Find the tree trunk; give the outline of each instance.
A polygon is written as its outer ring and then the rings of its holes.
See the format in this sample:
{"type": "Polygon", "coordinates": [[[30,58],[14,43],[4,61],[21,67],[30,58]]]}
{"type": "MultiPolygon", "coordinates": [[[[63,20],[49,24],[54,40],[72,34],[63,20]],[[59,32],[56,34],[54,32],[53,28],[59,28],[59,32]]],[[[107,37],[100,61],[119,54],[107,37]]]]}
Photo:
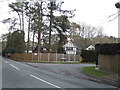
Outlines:
{"type": "Polygon", "coordinates": [[[22,29],[24,32],[24,9],[22,5],[22,29]]]}
{"type": "MultiPolygon", "coordinates": [[[[53,15],[53,10],[51,7],[50,12],[50,19],[49,32],[49,51],[51,48],[51,38],[52,26],[52,21],[53,17],[52,19],[53,15]]],[[[50,2],[51,6],[52,7],[53,3],[54,2],[50,2]]]]}
{"type": "Polygon", "coordinates": [[[29,22],[28,27],[28,35],[27,48],[27,53],[29,53],[29,49],[30,45],[29,46],[30,38],[30,18],[29,16],[29,20],[28,24],[29,22]]]}
{"type": "Polygon", "coordinates": [[[42,1],[39,8],[39,4],[38,7],[38,11],[41,11],[38,13],[39,17],[39,24],[40,22],[38,33],[38,53],[40,53],[41,41],[41,33],[42,21],[42,17],[43,13],[42,10],[43,12],[42,5],[43,2],[42,1]]]}
{"type": "Polygon", "coordinates": [[[19,16],[20,24],[20,31],[22,29],[21,20],[20,14],[17,12],[18,16],[19,16]]]}
{"type": "Polygon", "coordinates": [[[35,30],[33,31],[33,35],[32,46],[32,52],[34,49],[34,44],[35,46],[34,42],[35,44],[34,40],[35,34],[35,30]]]}

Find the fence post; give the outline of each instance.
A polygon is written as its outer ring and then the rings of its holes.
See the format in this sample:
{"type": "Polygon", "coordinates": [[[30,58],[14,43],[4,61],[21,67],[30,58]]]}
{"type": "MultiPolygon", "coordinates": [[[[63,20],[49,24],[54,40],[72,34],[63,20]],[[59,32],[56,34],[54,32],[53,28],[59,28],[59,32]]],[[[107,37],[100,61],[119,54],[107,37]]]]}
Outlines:
{"type": "Polygon", "coordinates": [[[75,63],[76,56],[74,53],[74,61],[75,63]]]}
{"type": "Polygon", "coordinates": [[[33,52],[32,54],[32,62],[33,60],[33,52]]]}
{"type": "Polygon", "coordinates": [[[39,60],[39,51],[38,53],[38,62],[39,60]]]}
{"type": "Polygon", "coordinates": [[[41,60],[41,52],[40,54],[40,62],[41,60]]]}
{"type": "Polygon", "coordinates": [[[69,56],[68,55],[69,58],[69,62],[70,60],[70,53],[69,56]]]}
{"type": "Polygon", "coordinates": [[[48,63],[50,58],[50,53],[48,53],[48,63]]]}
{"type": "Polygon", "coordinates": [[[25,53],[24,56],[25,60],[27,60],[27,53],[25,53]]]}
{"type": "Polygon", "coordinates": [[[57,52],[56,54],[56,63],[57,61],[57,52]]]}
{"type": "Polygon", "coordinates": [[[63,53],[63,57],[64,59],[64,55],[63,53]]]}

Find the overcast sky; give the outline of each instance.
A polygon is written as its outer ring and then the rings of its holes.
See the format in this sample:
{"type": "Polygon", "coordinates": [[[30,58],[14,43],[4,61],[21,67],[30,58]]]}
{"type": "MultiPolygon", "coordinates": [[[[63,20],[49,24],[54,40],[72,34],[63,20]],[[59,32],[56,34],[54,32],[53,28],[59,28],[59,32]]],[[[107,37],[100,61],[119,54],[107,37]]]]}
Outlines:
{"type": "MultiPolygon", "coordinates": [[[[72,20],[78,23],[87,23],[85,24],[90,25],[94,27],[101,26],[103,27],[104,31],[104,33],[108,35],[109,36],[113,36],[118,37],[118,18],[117,18],[114,20],[110,22],[108,21],[114,19],[114,17],[118,14],[111,16],[113,17],[107,18],[108,17],[113,14],[117,13],[118,11],[115,7],[115,3],[119,1],[120,1],[120,0],[61,0],[65,2],[62,7],[64,9],[66,9],[71,10],[76,9],[75,16],[72,20]]],[[[0,21],[4,19],[9,17],[11,15],[7,12],[9,11],[8,5],[9,1],[15,1],[13,0],[2,0],[5,2],[0,2],[0,21]]],[[[2,25],[4,24],[0,23],[0,35],[8,32],[7,28],[8,29],[7,25],[2,25]]]]}

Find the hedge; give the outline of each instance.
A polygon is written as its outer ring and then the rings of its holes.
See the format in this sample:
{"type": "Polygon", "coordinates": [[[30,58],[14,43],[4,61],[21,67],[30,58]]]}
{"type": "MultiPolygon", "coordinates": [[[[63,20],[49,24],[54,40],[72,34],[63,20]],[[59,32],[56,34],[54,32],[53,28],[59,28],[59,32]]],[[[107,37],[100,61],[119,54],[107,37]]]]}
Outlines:
{"type": "Polygon", "coordinates": [[[113,43],[109,44],[96,44],[95,47],[97,54],[105,55],[109,55],[120,54],[120,43],[113,43]]]}
{"type": "Polygon", "coordinates": [[[95,50],[82,50],[81,55],[84,60],[82,61],[85,62],[96,62],[97,60],[97,55],[95,50]]]}

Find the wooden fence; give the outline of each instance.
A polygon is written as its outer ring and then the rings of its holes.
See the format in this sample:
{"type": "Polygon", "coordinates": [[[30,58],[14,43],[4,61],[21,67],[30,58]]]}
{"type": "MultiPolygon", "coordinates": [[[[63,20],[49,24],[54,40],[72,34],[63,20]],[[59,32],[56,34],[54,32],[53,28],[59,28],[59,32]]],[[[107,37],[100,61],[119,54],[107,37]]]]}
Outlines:
{"type": "Polygon", "coordinates": [[[99,68],[102,70],[111,72],[120,73],[120,54],[118,55],[101,55],[97,56],[100,58],[98,58],[99,68]]]}
{"type": "Polygon", "coordinates": [[[11,59],[15,60],[24,61],[61,61],[61,58],[64,58],[66,62],[67,61],[80,61],[80,55],[74,55],[64,54],[50,53],[15,53],[17,54],[13,54],[11,57],[11,59]]]}

